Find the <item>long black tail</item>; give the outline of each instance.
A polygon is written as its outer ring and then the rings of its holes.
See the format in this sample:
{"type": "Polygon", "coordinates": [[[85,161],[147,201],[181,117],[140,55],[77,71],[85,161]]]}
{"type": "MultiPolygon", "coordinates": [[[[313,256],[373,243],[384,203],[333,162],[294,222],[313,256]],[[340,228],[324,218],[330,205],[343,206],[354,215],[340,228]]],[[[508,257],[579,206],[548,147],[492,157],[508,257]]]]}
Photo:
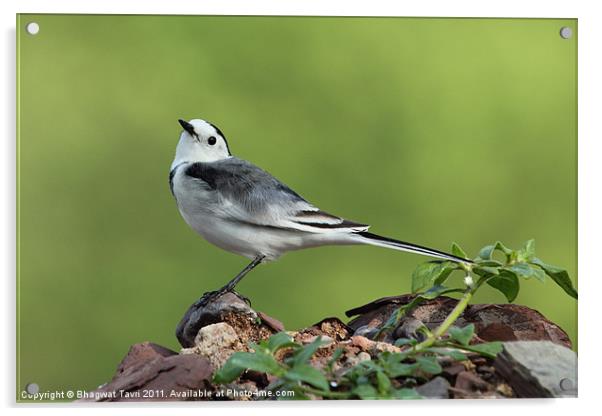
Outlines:
{"type": "Polygon", "coordinates": [[[447,253],[418,245],[397,240],[374,234],[366,231],[354,233],[361,238],[358,240],[366,244],[368,244],[403,251],[415,253],[451,261],[465,263],[473,263],[473,261],[447,253]]]}

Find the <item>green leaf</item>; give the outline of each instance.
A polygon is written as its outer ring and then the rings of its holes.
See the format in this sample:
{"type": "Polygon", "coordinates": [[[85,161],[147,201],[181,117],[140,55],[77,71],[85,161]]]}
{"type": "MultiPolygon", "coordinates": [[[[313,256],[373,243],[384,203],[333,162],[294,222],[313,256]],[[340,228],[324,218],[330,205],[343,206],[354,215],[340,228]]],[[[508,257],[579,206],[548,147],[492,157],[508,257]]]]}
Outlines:
{"type": "Polygon", "coordinates": [[[420,356],[416,358],[416,362],[419,366],[420,370],[427,373],[432,374],[438,374],[442,372],[442,368],[437,361],[436,357],[430,356],[420,356]]]}
{"type": "Polygon", "coordinates": [[[212,381],[216,384],[224,384],[229,383],[237,379],[237,378],[247,369],[236,364],[233,364],[231,358],[224,363],[224,364],[215,374],[212,381]]]}
{"type": "Polygon", "coordinates": [[[547,275],[551,277],[567,294],[576,299],[578,298],[578,294],[576,290],[573,286],[567,271],[563,269],[556,266],[549,265],[543,262],[537,258],[533,258],[531,263],[536,265],[543,269],[547,275]]]}
{"type": "Polygon", "coordinates": [[[533,274],[536,279],[543,283],[545,282],[547,278],[546,274],[543,270],[538,267],[532,267],[533,274]]]}
{"type": "Polygon", "coordinates": [[[444,286],[438,285],[439,286],[434,286],[417,296],[424,300],[429,300],[434,299],[440,296],[445,294],[456,293],[463,293],[465,290],[458,288],[448,288],[444,286]]]}
{"type": "Polygon", "coordinates": [[[411,288],[413,294],[431,285],[433,275],[435,271],[439,269],[439,262],[426,262],[426,263],[422,263],[416,268],[412,274],[412,286],[411,288]]]}
{"type": "Polygon", "coordinates": [[[423,397],[419,395],[417,391],[415,389],[407,388],[403,388],[399,389],[393,390],[393,396],[398,399],[407,400],[409,400],[422,399],[423,397]]]}
{"type": "Polygon", "coordinates": [[[415,293],[426,288],[442,285],[450,274],[459,267],[456,263],[449,261],[430,261],[432,262],[423,263],[416,268],[412,275],[412,293],[415,293]]]}
{"type": "Polygon", "coordinates": [[[376,399],[378,395],[376,389],[370,384],[360,384],[355,387],[352,391],[352,393],[362,399],[376,399]]]}
{"type": "Polygon", "coordinates": [[[392,329],[406,313],[406,311],[411,310],[425,300],[432,299],[444,294],[459,293],[463,293],[465,289],[457,288],[448,288],[442,285],[438,285],[430,288],[426,291],[418,295],[409,303],[398,308],[393,311],[385,323],[378,332],[376,336],[376,340],[384,332],[392,329]]]}
{"type": "Polygon", "coordinates": [[[389,378],[387,377],[383,371],[377,371],[376,374],[377,384],[380,395],[384,395],[387,394],[391,387],[391,382],[389,378]]]}
{"type": "Polygon", "coordinates": [[[519,277],[523,278],[528,279],[534,276],[534,270],[530,265],[526,263],[520,262],[504,268],[505,270],[509,270],[516,274],[519,277]]]}
{"type": "Polygon", "coordinates": [[[414,345],[418,343],[419,342],[415,339],[411,338],[398,338],[394,343],[395,346],[414,345]]]}
{"type": "Polygon", "coordinates": [[[506,270],[514,274],[518,277],[526,279],[529,279],[533,277],[543,282],[545,281],[545,272],[540,268],[534,265],[529,263],[520,262],[510,266],[504,267],[503,270],[506,270]]]}
{"type": "Polygon", "coordinates": [[[503,350],[503,346],[502,342],[496,341],[492,342],[477,344],[461,347],[469,351],[478,353],[486,357],[491,358],[495,358],[497,354],[503,350]]]}
{"type": "Polygon", "coordinates": [[[494,249],[500,251],[509,257],[513,252],[514,251],[508,248],[502,243],[499,241],[498,240],[495,244],[494,249]]]}
{"type": "Polygon", "coordinates": [[[535,255],[535,240],[533,239],[529,239],[525,244],[523,248],[521,248],[518,252],[519,259],[523,261],[530,261],[535,255]]]}
{"type": "Polygon", "coordinates": [[[291,336],[284,332],[279,332],[269,337],[267,344],[267,349],[273,353],[274,353],[283,348],[292,347],[299,347],[299,345],[294,342],[291,336]]]}
{"type": "Polygon", "coordinates": [[[478,258],[485,260],[492,260],[493,252],[497,250],[501,252],[507,256],[509,256],[514,252],[505,246],[499,241],[492,245],[488,245],[482,248],[479,253],[478,258]]]}
{"type": "Polygon", "coordinates": [[[443,285],[451,273],[458,268],[457,264],[452,262],[445,262],[440,264],[438,269],[435,271],[434,276],[432,283],[434,286],[438,286],[443,285]]]}
{"type": "Polygon", "coordinates": [[[503,293],[509,302],[513,302],[516,298],[518,294],[520,286],[518,278],[514,272],[510,271],[504,269],[499,275],[488,279],[486,282],[487,284],[503,293]]]}
{"type": "Polygon", "coordinates": [[[386,366],[386,372],[391,378],[395,378],[403,376],[409,376],[414,374],[416,369],[418,368],[418,364],[395,363],[391,363],[386,366]]]}
{"type": "Polygon", "coordinates": [[[275,375],[279,376],[283,374],[284,370],[280,364],[275,359],[272,355],[267,354],[260,352],[251,353],[247,352],[236,352],[228,360],[232,365],[237,367],[275,375]]]}
{"type": "Polygon", "coordinates": [[[407,364],[400,362],[407,358],[409,352],[397,353],[384,352],[379,355],[379,361],[387,374],[392,378],[396,378],[402,376],[407,376],[412,375],[418,366],[417,364],[407,364]]]}
{"type": "Polygon", "coordinates": [[[487,260],[491,260],[493,252],[495,248],[495,245],[487,245],[481,249],[478,255],[479,258],[482,259],[487,260]]]}
{"type": "Polygon", "coordinates": [[[329,390],[328,382],[324,374],[315,368],[311,366],[306,364],[300,363],[291,368],[284,376],[287,379],[293,381],[299,381],[313,386],[317,388],[325,391],[329,390]]]}
{"type": "Polygon", "coordinates": [[[395,363],[399,363],[407,358],[411,353],[410,351],[400,352],[395,352],[395,353],[388,351],[384,351],[379,353],[377,357],[379,362],[388,364],[395,363]]]}
{"type": "Polygon", "coordinates": [[[310,360],[310,359],[320,346],[327,344],[328,342],[322,340],[320,335],[313,342],[301,348],[296,351],[292,361],[294,365],[305,363],[310,360]]]}
{"type": "Polygon", "coordinates": [[[451,251],[452,249],[452,254],[458,257],[460,257],[464,259],[467,259],[468,257],[466,253],[464,251],[459,245],[454,242],[452,244],[451,251]]]}
{"type": "Polygon", "coordinates": [[[474,324],[469,324],[462,328],[456,326],[452,326],[448,331],[451,338],[463,345],[468,345],[474,334],[474,324]]]}
{"type": "Polygon", "coordinates": [[[268,344],[267,340],[261,340],[259,343],[251,342],[248,343],[249,348],[253,351],[257,353],[271,354],[271,353],[267,346],[268,344]]]}
{"type": "Polygon", "coordinates": [[[472,271],[478,275],[484,277],[495,275],[499,275],[499,270],[497,267],[493,267],[485,266],[477,265],[479,266],[473,267],[472,271]]]}
{"type": "Polygon", "coordinates": [[[502,267],[503,265],[502,263],[496,260],[481,260],[477,259],[476,262],[477,267],[485,266],[488,267],[502,267]]]}

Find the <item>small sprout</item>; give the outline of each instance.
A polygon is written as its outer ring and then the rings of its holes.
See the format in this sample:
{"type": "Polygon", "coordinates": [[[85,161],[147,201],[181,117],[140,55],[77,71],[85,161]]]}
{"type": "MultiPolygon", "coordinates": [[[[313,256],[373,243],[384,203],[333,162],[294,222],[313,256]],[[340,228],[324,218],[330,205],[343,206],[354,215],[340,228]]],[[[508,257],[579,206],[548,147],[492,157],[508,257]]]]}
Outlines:
{"type": "Polygon", "coordinates": [[[467,287],[472,288],[474,285],[474,281],[471,275],[467,274],[464,278],[464,283],[467,287]]]}

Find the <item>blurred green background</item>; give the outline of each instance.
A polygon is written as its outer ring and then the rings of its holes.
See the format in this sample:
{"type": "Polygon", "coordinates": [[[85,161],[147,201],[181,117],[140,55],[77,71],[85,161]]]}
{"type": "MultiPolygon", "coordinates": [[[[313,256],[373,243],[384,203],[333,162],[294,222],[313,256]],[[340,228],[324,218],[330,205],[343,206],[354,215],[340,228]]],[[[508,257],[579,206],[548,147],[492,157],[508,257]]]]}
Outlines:
{"type": "MultiPolygon", "coordinates": [[[[178,349],[174,329],[184,311],[201,293],[221,286],[249,261],[212,246],[193,232],[180,217],[168,186],[168,171],[181,129],[176,119],[206,118],[222,128],[234,154],[260,165],[323,209],[371,225],[374,232],[445,250],[456,240],[471,254],[497,239],[514,248],[535,237],[539,258],[567,268],[574,282],[577,277],[577,215],[576,20],[482,19],[19,15],[18,20],[19,242],[18,281],[18,390],[33,381],[43,390],[91,389],[109,380],[131,344],[147,340],[178,349]],[[23,30],[28,21],[39,22],[41,32],[33,37],[23,30]],[[574,37],[566,41],[558,35],[562,25],[573,28],[574,37]]],[[[253,301],[254,307],[282,320],[289,329],[303,327],[380,297],[409,292],[412,269],[427,258],[373,247],[330,247],[290,253],[276,262],[257,268],[238,288],[253,301]]],[[[554,284],[524,283],[516,303],[532,306],[565,329],[576,344],[576,303],[554,284]]],[[[487,286],[474,302],[505,302],[503,296],[487,286]]]]}

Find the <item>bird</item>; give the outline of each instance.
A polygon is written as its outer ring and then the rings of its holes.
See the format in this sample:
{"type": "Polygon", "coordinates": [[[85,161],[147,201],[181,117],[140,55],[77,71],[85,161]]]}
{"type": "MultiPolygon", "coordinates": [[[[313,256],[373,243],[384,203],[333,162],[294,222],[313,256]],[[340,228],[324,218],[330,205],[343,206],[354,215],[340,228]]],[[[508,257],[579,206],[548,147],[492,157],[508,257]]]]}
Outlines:
{"type": "Polygon", "coordinates": [[[266,171],[247,161],[232,155],[226,136],[216,125],[201,119],[184,120],[177,119],[182,128],[169,175],[169,185],[180,213],[186,223],[206,240],[219,248],[246,257],[252,261],[220,290],[205,293],[200,302],[205,303],[228,292],[233,292],[237,284],[252,270],[261,263],[277,260],[282,255],[290,251],[329,245],[370,245],[429,256],[440,260],[472,264],[471,260],[430,248],[371,233],[367,224],[360,223],[323,211],[266,171]]]}

